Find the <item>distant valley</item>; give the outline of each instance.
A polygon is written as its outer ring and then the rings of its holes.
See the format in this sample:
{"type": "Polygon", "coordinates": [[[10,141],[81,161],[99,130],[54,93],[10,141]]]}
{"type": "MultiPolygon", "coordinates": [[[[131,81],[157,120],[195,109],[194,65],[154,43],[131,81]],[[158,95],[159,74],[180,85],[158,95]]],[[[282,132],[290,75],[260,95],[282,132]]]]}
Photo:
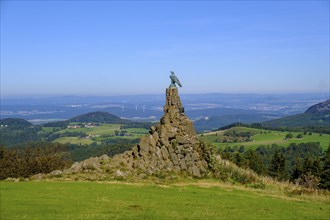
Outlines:
{"type": "MultiPolygon", "coordinates": [[[[326,93],[317,93],[313,94],[203,94],[181,95],[182,101],[185,107],[185,111],[188,117],[195,121],[197,131],[210,130],[236,122],[248,123],[269,121],[269,120],[291,115],[302,113],[310,106],[323,101],[329,97],[326,93]]],[[[38,124],[68,119],[83,114],[90,112],[101,111],[109,112],[122,118],[137,121],[158,121],[163,113],[163,106],[165,98],[163,95],[133,95],[131,96],[111,96],[107,97],[91,96],[87,97],[75,96],[51,97],[2,97],[1,102],[1,119],[8,118],[20,118],[25,119],[34,124],[38,124]]]]}

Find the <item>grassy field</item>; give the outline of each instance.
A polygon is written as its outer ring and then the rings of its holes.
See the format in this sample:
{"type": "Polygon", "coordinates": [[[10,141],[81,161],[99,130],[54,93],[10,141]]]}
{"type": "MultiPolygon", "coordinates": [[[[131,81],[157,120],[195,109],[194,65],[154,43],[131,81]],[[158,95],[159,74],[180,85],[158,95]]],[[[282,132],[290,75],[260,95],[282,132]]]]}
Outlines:
{"type": "Polygon", "coordinates": [[[69,143],[71,144],[86,145],[92,144],[94,141],[90,139],[77,137],[61,137],[63,138],[59,138],[53,141],[55,143],[59,143],[64,144],[69,143]]]}
{"type": "Polygon", "coordinates": [[[244,145],[247,149],[252,148],[256,148],[261,145],[268,145],[277,144],[281,146],[287,146],[291,143],[320,142],[321,147],[325,150],[328,146],[330,142],[330,134],[322,134],[321,136],[317,133],[312,133],[311,135],[307,134],[305,135],[301,132],[292,132],[293,138],[285,140],[285,136],[290,132],[271,131],[251,128],[241,127],[235,127],[228,130],[234,131],[232,130],[241,131],[248,131],[255,134],[253,136],[253,141],[245,142],[223,143],[219,143],[217,140],[221,139],[226,131],[220,131],[207,133],[202,136],[203,139],[209,142],[218,147],[224,148],[227,146],[233,147],[234,146],[239,146],[244,145]],[[304,136],[301,138],[296,138],[297,134],[301,134],[304,136]]]}
{"type": "Polygon", "coordinates": [[[58,133],[71,132],[83,132],[89,135],[103,135],[114,134],[115,129],[116,130],[120,130],[120,124],[103,124],[100,126],[89,128],[84,127],[80,128],[69,128],[63,129],[58,133]]]}
{"type": "Polygon", "coordinates": [[[1,182],[1,219],[72,219],[199,219],[324,219],[329,219],[329,203],[322,201],[308,200],[297,197],[275,196],[261,191],[243,188],[210,184],[188,185],[190,184],[172,185],[138,184],[83,182],[43,182],[1,182]]]}
{"type": "MultiPolygon", "coordinates": [[[[92,144],[94,142],[98,143],[96,144],[101,144],[101,138],[102,140],[106,139],[110,140],[113,138],[119,138],[117,137],[128,139],[132,139],[139,138],[143,135],[149,132],[147,131],[149,130],[142,128],[133,128],[121,129],[121,125],[119,124],[103,124],[100,126],[89,128],[84,127],[80,128],[66,128],[59,131],[57,132],[59,133],[72,132],[82,132],[87,134],[88,135],[92,136],[92,138],[90,139],[78,137],[63,137],[56,139],[52,142],[56,142],[64,144],[66,143],[86,145],[92,144]],[[126,136],[115,136],[114,137],[116,129],[118,131],[126,131],[128,135],[126,136]]],[[[52,128],[48,129],[51,131],[50,129],[54,129],[52,128]]]]}

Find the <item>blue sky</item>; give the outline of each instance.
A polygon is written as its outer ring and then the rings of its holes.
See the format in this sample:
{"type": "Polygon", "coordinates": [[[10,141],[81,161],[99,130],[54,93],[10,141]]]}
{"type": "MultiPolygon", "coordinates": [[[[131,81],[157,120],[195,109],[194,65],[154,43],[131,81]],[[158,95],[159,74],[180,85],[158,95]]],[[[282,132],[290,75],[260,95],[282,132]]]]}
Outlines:
{"type": "Polygon", "coordinates": [[[143,1],[139,2],[131,1],[1,1],[1,96],[26,95],[104,95],[139,94],[161,94],[170,83],[169,76],[173,69],[183,84],[182,93],[288,93],[329,91],[329,1],[196,1],[169,1],[157,2],[143,1]]]}

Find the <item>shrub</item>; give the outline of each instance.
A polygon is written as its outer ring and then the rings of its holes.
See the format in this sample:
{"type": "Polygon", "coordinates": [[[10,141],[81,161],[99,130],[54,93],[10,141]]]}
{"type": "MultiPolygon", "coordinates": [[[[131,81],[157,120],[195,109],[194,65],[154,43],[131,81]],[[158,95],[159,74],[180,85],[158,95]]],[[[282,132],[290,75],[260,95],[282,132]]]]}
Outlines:
{"type": "Polygon", "coordinates": [[[292,133],[288,133],[285,137],[285,139],[289,139],[293,138],[293,137],[292,133]]]}

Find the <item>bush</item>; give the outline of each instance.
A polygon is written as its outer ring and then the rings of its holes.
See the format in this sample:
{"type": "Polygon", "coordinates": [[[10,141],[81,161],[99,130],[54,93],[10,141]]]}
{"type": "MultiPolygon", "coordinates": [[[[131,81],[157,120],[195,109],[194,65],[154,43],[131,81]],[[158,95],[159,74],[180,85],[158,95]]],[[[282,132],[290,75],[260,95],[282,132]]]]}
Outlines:
{"type": "Polygon", "coordinates": [[[27,144],[21,148],[13,148],[7,149],[3,147],[0,151],[1,151],[0,165],[0,181],[9,177],[15,178],[22,177],[26,178],[39,173],[49,173],[55,170],[61,170],[71,165],[71,159],[69,153],[64,145],[59,144],[43,143],[38,143],[34,144],[27,144]]]}
{"type": "Polygon", "coordinates": [[[293,137],[292,133],[288,133],[285,137],[285,140],[288,139],[294,138],[293,137]]]}

